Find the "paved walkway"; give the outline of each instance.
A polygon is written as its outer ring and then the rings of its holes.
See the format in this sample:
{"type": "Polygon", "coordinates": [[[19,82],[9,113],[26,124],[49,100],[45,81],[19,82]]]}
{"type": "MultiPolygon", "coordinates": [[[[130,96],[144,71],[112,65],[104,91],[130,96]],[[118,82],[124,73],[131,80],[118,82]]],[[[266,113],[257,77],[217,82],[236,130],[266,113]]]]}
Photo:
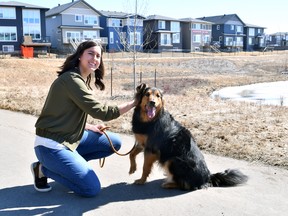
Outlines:
{"type": "MultiPolygon", "coordinates": [[[[52,191],[48,193],[40,193],[34,190],[32,183],[32,176],[30,172],[30,163],[36,160],[33,149],[34,131],[34,125],[36,118],[32,116],[8,111],[0,110],[0,133],[1,137],[0,166],[0,215],[19,215],[23,216],[30,215],[63,215],[76,216],[80,215],[123,216],[138,215],[136,216],[162,215],[167,216],[171,215],[216,216],[253,215],[258,216],[287,215],[288,209],[288,170],[281,169],[232,159],[204,154],[211,172],[222,171],[227,168],[239,168],[251,178],[246,185],[230,188],[211,188],[190,192],[185,192],[177,190],[165,190],[160,187],[164,177],[161,169],[155,166],[147,184],[143,186],[132,185],[133,181],[141,176],[141,169],[129,177],[128,173],[129,165],[128,157],[122,157],[114,155],[106,159],[104,168],[100,168],[98,160],[91,162],[101,180],[103,189],[99,196],[92,198],[84,198],[76,196],[60,185],[52,181],[52,191]]],[[[124,143],[123,152],[131,148],[133,144],[133,137],[122,135],[124,143]]],[[[141,168],[143,159],[139,155],[138,162],[141,168]]]]}

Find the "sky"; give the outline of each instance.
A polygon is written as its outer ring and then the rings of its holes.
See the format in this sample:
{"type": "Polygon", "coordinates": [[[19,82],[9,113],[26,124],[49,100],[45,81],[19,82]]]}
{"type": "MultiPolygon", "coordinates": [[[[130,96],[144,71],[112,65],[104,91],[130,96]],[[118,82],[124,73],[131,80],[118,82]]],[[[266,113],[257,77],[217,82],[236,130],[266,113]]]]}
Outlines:
{"type": "MultiPolygon", "coordinates": [[[[188,0],[113,0],[84,0],[97,10],[105,10],[121,12],[135,12],[135,2],[137,1],[137,13],[146,16],[155,14],[175,18],[185,18],[189,17],[193,18],[197,18],[205,16],[216,16],[226,14],[237,14],[242,21],[249,24],[265,27],[265,33],[288,32],[288,11],[287,13],[288,4],[288,0],[274,0],[272,1],[264,0],[188,0]]],[[[12,0],[15,1],[22,2],[49,8],[53,8],[59,4],[63,4],[71,2],[73,0],[12,0]]],[[[9,1],[7,0],[0,0],[1,1],[9,1]]]]}

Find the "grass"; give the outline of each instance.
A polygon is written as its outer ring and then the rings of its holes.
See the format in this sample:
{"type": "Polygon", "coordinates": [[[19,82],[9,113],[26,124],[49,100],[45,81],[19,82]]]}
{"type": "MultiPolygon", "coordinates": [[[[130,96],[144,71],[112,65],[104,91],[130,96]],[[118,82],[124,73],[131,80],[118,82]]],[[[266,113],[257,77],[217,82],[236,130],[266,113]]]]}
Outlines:
{"type": "MultiPolygon", "coordinates": [[[[226,156],[258,163],[263,163],[288,169],[288,107],[259,105],[242,102],[236,102],[210,99],[210,93],[223,87],[284,80],[288,80],[288,76],[282,73],[285,68],[287,55],[279,52],[262,55],[212,55],[165,57],[161,55],[141,55],[137,62],[137,83],[141,82],[139,78],[141,73],[142,81],[150,85],[154,85],[156,72],[156,85],[163,90],[166,107],[178,121],[190,129],[200,147],[203,151],[218,155],[226,156]]],[[[32,59],[6,58],[8,59],[0,59],[0,108],[27,113],[36,116],[40,113],[50,86],[53,81],[57,76],[56,72],[65,59],[36,58],[32,59]]],[[[134,92],[133,85],[132,60],[122,55],[112,54],[105,56],[106,76],[106,89],[103,93],[95,89],[95,96],[99,101],[109,104],[119,104],[132,98],[134,92]]],[[[117,119],[106,123],[115,132],[131,134],[131,125],[132,111],[117,119]]],[[[89,118],[89,122],[97,123],[100,121],[89,118]]]]}

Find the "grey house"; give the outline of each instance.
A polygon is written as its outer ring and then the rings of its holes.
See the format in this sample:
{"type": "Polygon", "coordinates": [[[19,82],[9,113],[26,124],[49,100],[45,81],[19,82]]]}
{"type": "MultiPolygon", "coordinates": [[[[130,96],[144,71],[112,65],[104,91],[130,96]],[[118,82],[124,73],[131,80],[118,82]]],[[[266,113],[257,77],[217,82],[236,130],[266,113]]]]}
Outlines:
{"type": "Polygon", "coordinates": [[[80,42],[87,40],[93,40],[100,41],[105,47],[107,43],[107,38],[100,38],[100,29],[101,31],[99,16],[100,18],[101,13],[95,9],[93,7],[83,0],[76,1],[72,0],[72,2],[63,5],[59,5],[53,8],[46,12],[46,22],[47,36],[51,37],[52,48],[56,49],[59,52],[65,53],[70,52],[77,47],[80,42]]]}
{"type": "Polygon", "coordinates": [[[244,29],[245,23],[239,18],[237,14],[223,14],[225,15],[215,16],[197,18],[206,21],[211,22],[213,23],[212,28],[212,42],[216,42],[219,43],[221,49],[227,51],[242,51],[243,49],[244,43],[243,43],[245,35],[244,33],[244,29]]]}
{"type": "Polygon", "coordinates": [[[199,19],[187,18],[182,18],[184,19],[180,19],[181,23],[182,41],[183,52],[184,51],[188,52],[201,51],[208,51],[210,48],[212,29],[212,25],[213,23],[206,21],[204,21],[199,19]]]}
{"type": "Polygon", "coordinates": [[[144,27],[144,49],[148,52],[154,52],[173,51],[171,50],[178,51],[182,51],[182,38],[181,34],[180,21],[177,19],[162,16],[158,15],[151,15],[146,18],[143,23],[144,27]]]}

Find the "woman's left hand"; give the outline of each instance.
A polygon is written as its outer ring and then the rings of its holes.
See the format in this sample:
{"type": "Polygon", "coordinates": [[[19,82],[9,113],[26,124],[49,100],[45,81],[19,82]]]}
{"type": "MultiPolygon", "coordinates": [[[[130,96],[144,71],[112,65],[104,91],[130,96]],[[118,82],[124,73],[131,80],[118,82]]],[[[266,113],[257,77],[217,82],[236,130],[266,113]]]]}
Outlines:
{"type": "Polygon", "coordinates": [[[102,130],[107,127],[103,124],[95,125],[94,125],[86,123],[86,125],[85,129],[93,131],[97,133],[103,134],[102,130]]]}

